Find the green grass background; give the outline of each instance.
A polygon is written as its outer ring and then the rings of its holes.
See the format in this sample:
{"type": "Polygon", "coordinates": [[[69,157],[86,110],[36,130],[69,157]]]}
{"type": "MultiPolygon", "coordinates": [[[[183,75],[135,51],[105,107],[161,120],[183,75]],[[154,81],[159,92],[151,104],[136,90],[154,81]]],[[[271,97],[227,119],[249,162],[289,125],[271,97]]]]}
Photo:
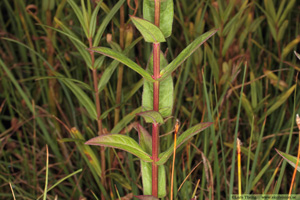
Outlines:
{"type": "MultiPolygon", "coordinates": [[[[300,70],[299,62],[293,52],[299,50],[300,37],[299,33],[300,1],[276,0],[255,1],[233,0],[174,0],[174,18],[172,34],[161,47],[169,62],[199,35],[213,28],[219,28],[218,32],[203,45],[172,74],[175,88],[173,116],[181,121],[181,132],[200,122],[214,122],[213,126],[202,132],[186,143],[176,155],[174,187],[178,189],[183,184],[179,191],[174,190],[175,199],[191,199],[195,193],[198,199],[228,199],[230,194],[238,194],[238,188],[235,140],[237,136],[242,142],[242,194],[288,194],[294,168],[290,166],[276,153],[275,148],[296,156],[298,148],[298,130],[295,124],[295,117],[299,110],[300,100],[298,74],[300,70]]],[[[59,1],[19,0],[0,0],[0,188],[0,199],[13,199],[12,191],[17,199],[37,199],[46,194],[45,185],[47,189],[47,199],[100,199],[101,193],[108,199],[118,199],[117,192],[121,197],[142,194],[142,186],[139,159],[120,150],[106,149],[106,163],[107,189],[104,195],[100,177],[100,148],[84,146],[83,142],[97,135],[97,124],[86,108],[86,96],[94,102],[92,73],[84,56],[87,52],[78,42],[88,46],[88,41],[74,11],[66,0],[59,1]],[[62,30],[56,18],[73,32],[69,36],[57,31],[62,30]],[[72,127],[76,127],[78,132],[69,131],[72,127]],[[46,151],[47,147],[49,151],[48,157],[46,151]]],[[[116,96],[119,65],[112,66],[112,60],[106,57],[98,68],[98,80],[104,81],[99,96],[101,104],[103,128],[106,132],[123,133],[137,139],[137,133],[132,127],[132,123],[137,122],[144,123],[140,118],[129,115],[141,106],[142,86],[143,82],[138,74],[124,67],[120,104],[116,104],[116,96]],[[120,123],[115,123],[115,109],[120,106],[120,123]],[[107,70],[111,77],[103,73],[107,70]]],[[[118,2],[117,0],[103,1],[99,9],[96,29],[103,28],[103,35],[99,40],[99,45],[114,48],[119,47],[120,21],[119,9],[112,15],[113,8],[118,2]],[[111,34],[111,42],[107,42],[107,34],[111,34]]],[[[145,69],[152,49],[150,44],[139,39],[128,52],[129,57],[145,69]]],[[[134,41],[141,36],[128,19],[134,11],[124,2],[127,38],[131,33],[134,41]]],[[[172,144],[172,133],[161,137],[161,152],[172,144]]],[[[175,121],[170,119],[160,130],[161,135],[172,131],[175,121]]],[[[166,164],[168,192],[170,191],[171,161],[166,164]]],[[[137,17],[142,17],[142,1],[138,1],[137,17]]],[[[297,174],[294,193],[300,193],[299,184],[299,176],[297,174]]],[[[96,7],[95,1],[90,1],[91,9],[96,7]]],[[[130,6],[137,7],[132,0],[130,6]]],[[[90,108],[96,108],[93,102],[90,108]]],[[[80,1],[75,1],[80,7],[80,1]]]]}

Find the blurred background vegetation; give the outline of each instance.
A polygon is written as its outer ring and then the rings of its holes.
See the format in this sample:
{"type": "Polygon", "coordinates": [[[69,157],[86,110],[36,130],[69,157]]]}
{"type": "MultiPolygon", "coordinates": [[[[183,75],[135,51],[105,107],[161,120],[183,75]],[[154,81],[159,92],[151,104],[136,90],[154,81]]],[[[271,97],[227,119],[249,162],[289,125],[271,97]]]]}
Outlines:
{"type": "MultiPolygon", "coordinates": [[[[174,119],[178,118],[182,125],[181,131],[197,123],[209,121],[214,122],[213,126],[196,136],[177,152],[174,186],[180,190],[175,192],[176,199],[191,199],[194,192],[201,199],[227,199],[231,193],[237,194],[238,186],[236,160],[232,160],[235,132],[242,143],[242,192],[248,194],[287,194],[294,168],[290,166],[276,153],[275,148],[296,156],[298,147],[298,131],[295,125],[295,114],[299,113],[300,97],[298,75],[300,68],[299,62],[293,52],[300,41],[299,30],[300,0],[205,0],[174,0],[175,13],[172,36],[161,47],[170,62],[181,50],[202,33],[215,28],[220,30],[194,53],[173,75],[175,88],[173,118],[161,127],[161,152],[172,143],[172,134],[166,134],[173,130],[174,119]]],[[[118,199],[117,192],[124,199],[132,199],[134,195],[142,194],[142,185],[138,159],[122,151],[105,148],[106,165],[104,186],[101,177],[100,148],[85,146],[83,142],[97,135],[97,123],[86,109],[85,97],[95,101],[92,72],[89,68],[85,55],[89,54],[83,46],[89,47],[89,41],[68,0],[0,0],[0,7],[0,166],[0,199],[13,199],[12,189],[17,199],[38,199],[45,193],[45,183],[48,189],[47,199],[100,199],[101,193],[107,199],[118,199]],[[49,157],[46,152],[46,144],[49,149],[49,157]],[[50,162],[46,166],[47,156],[50,162]]],[[[133,114],[140,111],[143,81],[138,74],[110,59],[96,55],[103,132],[122,133],[137,138],[137,133],[132,127],[135,122],[144,123],[133,114]]],[[[96,30],[104,31],[97,46],[107,46],[119,50],[126,49],[129,56],[145,69],[152,49],[150,44],[143,41],[128,19],[131,14],[142,18],[142,1],[104,0],[99,7],[96,30]],[[120,15],[120,6],[124,11],[120,15]]],[[[84,0],[87,10],[95,10],[98,0],[84,0]]],[[[166,164],[169,190],[171,161],[166,164]]],[[[299,175],[297,175],[294,193],[299,193],[299,175]]],[[[81,0],[73,1],[81,8],[81,0]]]]}

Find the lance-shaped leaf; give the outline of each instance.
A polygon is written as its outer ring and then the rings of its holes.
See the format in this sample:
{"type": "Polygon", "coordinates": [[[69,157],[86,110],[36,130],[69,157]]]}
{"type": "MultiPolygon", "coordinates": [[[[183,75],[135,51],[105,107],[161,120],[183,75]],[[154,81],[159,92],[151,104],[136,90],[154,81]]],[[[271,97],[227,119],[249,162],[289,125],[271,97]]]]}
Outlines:
{"type": "MultiPolygon", "coordinates": [[[[204,122],[206,123],[201,123],[194,126],[190,128],[180,135],[177,139],[176,149],[179,147],[190,138],[197,134],[198,133],[202,131],[211,125],[212,125],[212,122],[204,122]]],[[[164,164],[173,153],[174,147],[174,143],[164,152],[160,153],[159,157],[159,161],[155,163],[159,165],[160,165],[164,164]]]]}
{"type": "Polygon", "coordinates": [[[82,104],[89,114],[89,116],[93,119],[97,120],[97,116],[96,109],[95,105],[86,93],[78,86],[74,83],[68,79],[60,79],[73,93],[81,104],[82,104]]]}
{"type": "Polygon", "coordinates": [[[98,2],[97,5],[94,10],[91,16],[89,27],[89,36],[92,37],[94,36],[97,24],[97,18],[99,10],[101,6],[103,0],[102,0],[98,2]]]}
{"type": "MultiPolygon", "coordinates": [[[[297,157],[291,155],[280,151],[276,149],[275,149],[279,155],[283,158],[291,165],[295,168],[296,166],[297,161],[297,157]]],[[[299,171],[300,173],[300,162],[299,162],[297,167],[297,171],[299,171]]]]}
{"type": "MultiPolygon", "coordinates": [[[[113,73],[119,64],[120,63],[116,60],[114,60],[105,70],[99,82],[98,87],[100,93],[103,90],[110,79],[113,73]]],[[[140,37],[135,40],[127,47],[125,49],[123,52],[123,54],[127,55],[132,48],[143,38],[141,37],[140,37]]],[[[95,62],[95,67],[97,66],[95,62]]]]}
{"type": "Polygon", "coordinates": [[[290,13],[293,8],[295,3],[296,3],[296,0],[290,0],[287,5],[284,9],[284,10],[281,16],[279,17],[278,15],[279,19],[278,24],[280,27],[281,25],[286,18],[289,13],[290,13]]]}
{"type": "Polygon", "coordinates": [[[259,123],[260,123],[264,120],[266,116],[270,115],[272,113],[277,109],[283,104],[286,102],[286,101],[290,96],[296,87],[296,84],[294,85],[284,93],[279,96],[274,102],[274,104],[266,111],[268,112],[265,112],[258,122],[259,123]]]}
{"type": "MultiPolygon", "coordinates": [[[[93,39],[93,45],[94,47],[99,46],[100,41],[105,30],[110,21],[113,19],[114,15],[118,12],[120,8],[123,4],[126,1],[124,0],[119,0],[114,6],[111,10],[103,3],[100,5],[105,12],[107,12],[107,13],[106,17],[102,20],[101,19],[101,24],[97,30],[95,37],[93,39]]],[[[119,26],[117,21],[115,19],[114,22],[117,26],[119,26]]]]}
{"type": "Polygon", "coordinates": [[[72,0],[67,0],[70,5],[71,6],[79,21],[81,25],[81,26],[83,29],[86,36],[87,37],[89,37],[87,29],[88,29],[88,24],[85,22],[83,14],[78,5],[72,0]]]}
{"type": "Polygon", "coordinates": [[[117,51],[104,47],[96,47],[92,48],[89,48],[90,51],[93,51],[104,55],[112,58],[122,63],[138,73],[142,76],[147,80],[151,82],[153,82],[154,81],[150,74],[145,70],[137,64],[131,60],[123,54],[117,51]]]}
{"type": "Polygon", "coordinates": [[[151,195],[140,195],[138,196],[134,196],[140,200],[159,200],[159,199],[151,195]]]}
{"type": "Polygon", "coordinates": [[[100,162],[97,157],[93,150],[92,150],[90,146],[84,145],[84,138],[80,132],[74,127],[70,130],[71,137],[72,135],[73,140],[75,139],[76,146],[79,150],[89,167],[93,174],[93,175],[97,175],[99,177],[93,177],[96,178],[101,177],[101,169],[100,162]]]}
{"type": "Polygon", "coordinates": [[[149,154],[153,153],[152,152],[152,138],[151,136],[145,128],[139,124],[135,125],[134,128],[138,131],[139,139],[139,144],[143,150],[149,154]]]}
{"type": "Polygon", "coordinates": [[[152,42],[150,43],[160,42],[164,42],[166,41],[164,36],[160,29],[157,26],[150,22],[146,20],[132,16],[130,17],[136,27],[140,32],[143,36],[146,42],[152,42]]]}
{"type": "MultiPolygon", "coordinates": [[[[173,0],[165,0],[160,2],[160,29],[164,35],[165,38],[169,37],[171,35],[172,29],[174,11],[173,6],[173,0]]],[[[154,2],[156,1],[150,0],[143,0],[143,18],[153,23],[154,23],[155,7],[154,2]]]]}
{"type": "Polygon", "coordinates": [[[182,51],[171,63],[162,70],[161,69],[160,76],[161,76],[158,80],[164,79],[165,77],[169,75],[179,67],[190,55],[206,41],[215,34],[218,30],[216,29],[214,29],[203,34],[197,38],[182,51]]]}
{"type": "MultiPolygon", "coordinates": [[[[282,53],[282,57],[283,61],[285,59],[287,55],[289,55],[292,50],[297,46],[300,41],[300,37],[299,36],[290,42],[283,48],[282,53]]],[[[296,53],[295,54],[298,58],[299,60],[299,58],[296,53]]]]}
{"type": "Polygon", "coordinates": [[[122,120],[118,122],[111,131],[111,133],[119,133],[129,122],[135,118],[137,113],[141,112],[142,108],[140,107],[138,107],[138,108],[134,110],[130,113],[126,115],[126,116],[122,118],[122,120]]]}
{"type": "Polygon", "coordinates": [[[146,122],[147,123],[162,124],[164,123],[163,118],[161,114],[159,112],[155,111],[151,110],[153,111],[147,111],[136,114],[138,115],[142,117],[143,117],[146,122]]]}
{"type": "MultiPolygon", "coordinates": [[[[172,77],[173,76],[169,75],[165,77],[165,79],[160,81],[159,86],[159,112],[165,119],[165,117],[169,117],[172,113],[173,103],[173,95],[174,89],[172,77]]],[[[146,111],[153,110],[153,83],[149,82],[145,80],[144,83],[142,98],[142,102],[143,110],[146,111]]],[[[160,65],[161,69],[164,69],[167,65],[168,63],[164,56],[162,52],[160,52],[160,65]]],[[[153,74],[153,55],[152,53],[149,59],[149,63],[147,69],[148,73],[153,74]]]]}
{"type": "Polygon", "coordinates": [[[142,160],[146,162],[152,162],[152,159],[151,159],[149,154],[148,154],[144,151],[142,149],[136,141],[129,137],[125,135],[117,134],[105,134],[91,139],[84,144],[91,145],[110,147],[120,149],[128,152],[134,155],[135,155],[142,160]]]}
{"type": "MultiPolygon", "coordinates": [[[[67,36],[72,42],[77,49],[79,53],[80,53],[82,57],[85,61],[88,67],[91,68],[91,58],[87,50],[85,49],[87,48],[85,44],[79,40],[77,36],[66,26],[60,21],[56,18],[54,18],[54,20],[59,26],[63,31],[56,29],[52,27],[48,27],[67,36]]],[[[43,26],[45,26],[44,24],[43,26]]]]}

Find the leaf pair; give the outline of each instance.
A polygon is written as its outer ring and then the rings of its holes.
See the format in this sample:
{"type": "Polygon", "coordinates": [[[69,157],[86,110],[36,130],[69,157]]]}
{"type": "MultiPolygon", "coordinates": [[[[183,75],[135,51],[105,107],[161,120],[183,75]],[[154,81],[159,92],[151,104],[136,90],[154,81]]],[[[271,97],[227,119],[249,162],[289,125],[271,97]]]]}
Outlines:
{"type": "MultiPolygon", "coordinates": [[[[214,29],[203,34],[197,38],[187,47],[169,64],[162,70],[161,70],[160,75],[161,77],[157,80],[159,81],[167,77],[168,76],[180,66],[189,56],[207,40],[215,34],[218,30],[214,29]]],[[[148,81],[150,82],[154,82],[153,77],[152,79],[151,74],[142,68],[137,64],[121,53],[111,49],[104,47],[93,47],[95,48],[91,48],[88,50],[93,51],[99,53],[112,58],[118,61],[127,66],[138,73],[148,81]]]]}
{"type": "MultiPolygon", "coordinates": [[[[91,139],[84,144],[92,145],[109,147],[121,149],[126,151],[138,157],[143,161],[148,162],[152,162],[150,152],[150,146],[153,147],[148,143],[143,143],[139,145],[136,141],[128,136],[123,135],[119,134],[106,134],[91,139]]],[[[201,123],[194,126],[190,128],[180,135],[177,140],[176,148],[180,147],[181,145],[193,136],[202,131],[208,127],[213,124],[210,121],[205,123],[201,123]]],[[[167,151],[160,153],[158,162],[155,164],[163,165],[173,153],[174,144],[172,144],[167,151]]],[[[151,137],[146,136],[145,132],[146,130],[139,128],[139,131],[145,135],[142,136],[148,138],[148,140],[144,140],[152,143],[151,137]]]]}

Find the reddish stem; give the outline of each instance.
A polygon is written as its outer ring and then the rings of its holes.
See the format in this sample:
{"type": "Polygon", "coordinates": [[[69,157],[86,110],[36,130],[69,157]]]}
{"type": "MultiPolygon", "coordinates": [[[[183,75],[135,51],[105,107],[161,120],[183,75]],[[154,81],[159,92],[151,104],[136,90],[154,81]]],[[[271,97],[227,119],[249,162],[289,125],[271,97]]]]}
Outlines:
{"type": "Polygon", "coordinates": [[[152,196],[157,197],[158,197],[158,166],[155,162],[159,161],[158,160],[158,152],[159,136],[158,138],[159,132],[159,125],[157,124],[152,124],[152,157],[153,161],[152,166],[152,196]]]}
{"type": "MultiPolygon", "coordinates": [[[[158,167],[156,163],[158,161],[159,149],[159,125],[155,123],[153,124],[152,125],[152,157],[153,161],[152,166],[152,196],[157,197],[158,197],[158,167]]],[[[153,76],[154,80],[158,80],[160,73],[160,43],[153,43],[153,76]]],[[[159,110],[159,81],[155,81],[153,84],[153,110],[158,112],[159,110]]],[[[160,12],[160,0],[155,0],[155,24],[158,28],[159,26],[160,12]]]]}

